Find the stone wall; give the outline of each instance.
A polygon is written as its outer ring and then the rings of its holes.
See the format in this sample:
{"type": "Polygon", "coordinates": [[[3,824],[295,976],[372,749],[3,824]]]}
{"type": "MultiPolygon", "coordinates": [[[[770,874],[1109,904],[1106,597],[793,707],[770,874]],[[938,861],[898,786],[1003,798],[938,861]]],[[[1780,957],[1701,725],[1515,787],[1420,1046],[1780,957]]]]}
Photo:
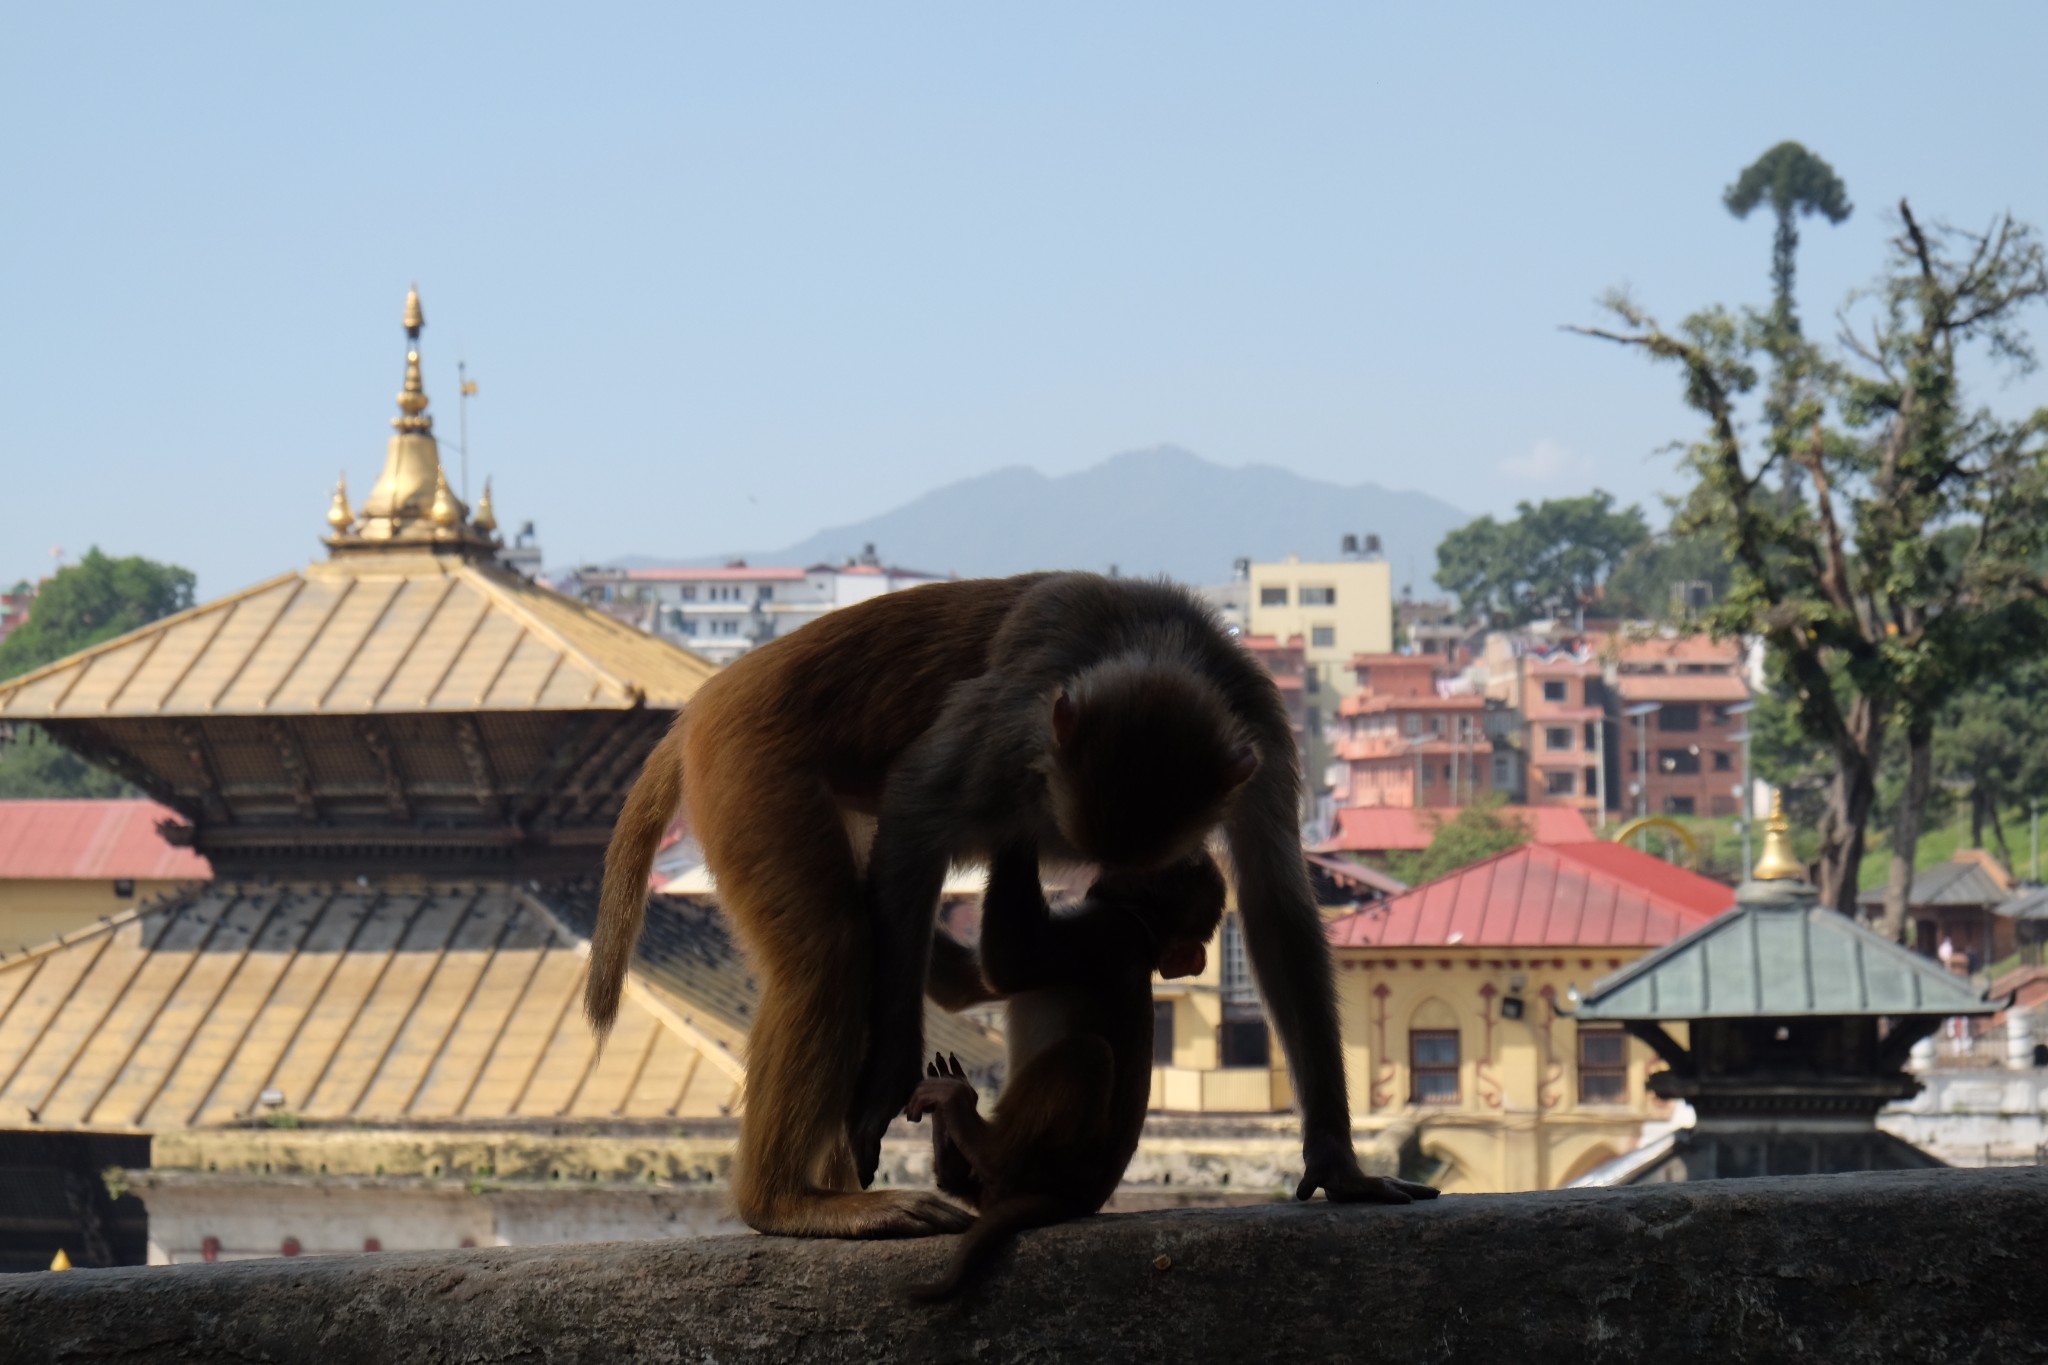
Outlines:
{"type": "Polygon", "coordinates": [[[442,1361],[1275,1360],[1772,1362],[1807,1354],[1836,1361],[2023,1361],[2048,1359],[2048,1297],[2039,1286],[2041,1248],[2048,1245],[2048,1171],[1935,1171],[1455,1198],[1397,1209],[1308,1205],[1113,1215],[1031,1233],[997,1261],[991,1280],[953,1304],[928,1309],[905,1302],[905,1285],[932,1274],[950,1250],[946,1239],[876,1244],[737,1237],[37,1274],[0,1279],[0,1359],[442,1361]]]}

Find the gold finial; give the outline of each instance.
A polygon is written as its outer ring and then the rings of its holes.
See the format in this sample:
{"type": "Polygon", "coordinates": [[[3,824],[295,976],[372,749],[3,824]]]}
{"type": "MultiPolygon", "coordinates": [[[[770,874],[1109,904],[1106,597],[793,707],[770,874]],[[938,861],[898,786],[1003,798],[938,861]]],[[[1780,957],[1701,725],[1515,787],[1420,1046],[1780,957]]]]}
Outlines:
{"type": "Polygon", "coordinates": [[[438,527],[446,528],[454,526],[460,518],[460,512],[442,469],[436,464],[436,488],[429,515],[433,523],[438,527]]]}
{"type": "Polygon", "coordinates": [[[491,494],[491,481],[487,478],[483,487],[479,502],[472,518],[472,523],[476,529],[488,535],[497,528],[491,494]]]}
{"type": "Polygon", "coordinates": [[[423,328],[424,320],[416,284],[409,291],[406,299],[403,320],[404,327],[409,337],[416,340],[423,328]]]}
{"type": "Polygon", "coordinates": [[[1774,788],[1762,854],[1751,873],[1752,879],[1758,881],[1783,880],[1804,880],[1806,868],[1796,857],[1792,848],[1789,823],[1784,814],[1782,791],[1774,788]]]}
{"type": "Polygon", "coordinates": [[[55,1254],[48,1268],[52,1271],[69,1271],[72,1267],[72,1263],[64,1249],[60,1247],[55,1254]]]}
{"type": "Polygon", "coordinates": [[[336,534],[346,534],[354,524],[355,518],[348,501],[345,470],[339,478],[327,516],[328,523],[336,534]]]}

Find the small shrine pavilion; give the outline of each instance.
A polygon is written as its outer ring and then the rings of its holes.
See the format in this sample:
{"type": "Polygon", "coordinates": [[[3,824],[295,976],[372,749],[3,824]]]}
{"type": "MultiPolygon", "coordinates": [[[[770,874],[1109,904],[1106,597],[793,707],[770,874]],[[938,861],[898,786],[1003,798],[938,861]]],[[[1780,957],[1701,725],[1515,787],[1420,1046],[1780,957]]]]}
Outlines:
{"type": "Polygon", "coordinates": [[[1743,1176],[1812,1174],[1938,1166],[1945,1163],[1875,1126],[1879,1109],[1922,1089],[1905,1069],[1912,1046],[1935,1032],[1945,1017],[1991,1014],[1997,1007],[1955,975],[1821,905],[1792,851],[1781,802],[1774,802],[1762,857],[1731,911],[1600,981],[1577,1004],[1579,1023],[1616,1022],[1652,1048],[1667,1067],[1649,1077],[1649,1089],[1660,1098],[1689,1101],[1697,1120],[1586,1175],[1579,1185],[1662,1183],[1743,1176]],[[1666,1026],[1683,1025],[1683,1041],[1666,1026]]]}

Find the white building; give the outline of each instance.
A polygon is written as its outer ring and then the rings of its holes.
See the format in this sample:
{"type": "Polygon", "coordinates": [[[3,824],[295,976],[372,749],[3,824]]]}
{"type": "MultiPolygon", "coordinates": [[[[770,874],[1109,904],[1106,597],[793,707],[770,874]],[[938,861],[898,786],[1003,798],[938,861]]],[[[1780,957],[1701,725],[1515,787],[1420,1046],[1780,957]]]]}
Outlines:
{"type": "Polygon", "coordinates": [[[945,579],[944,575],[882,565],[870,544],[860,556],[840,565],[819,564],[807,568],[749,565],[739,560],[722,567],[625,569],[586,567],[573,572],[559,587],[563,591],[722,665],[755,645],[784,635],[830,611],[905,587],[945,579]]]}

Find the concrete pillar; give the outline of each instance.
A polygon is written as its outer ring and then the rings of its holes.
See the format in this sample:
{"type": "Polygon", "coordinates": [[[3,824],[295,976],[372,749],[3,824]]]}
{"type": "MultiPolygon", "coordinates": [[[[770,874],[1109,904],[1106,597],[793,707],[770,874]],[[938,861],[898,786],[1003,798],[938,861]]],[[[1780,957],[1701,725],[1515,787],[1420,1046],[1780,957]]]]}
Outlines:
{"type": "Polygon", "coordinates": [[[2006,1067],[2011,1070],[2029,1070],[2033,1064],[2033,1012],[2026,1008],[2012,1008],[2006,1014],[2006,1067]]]}

